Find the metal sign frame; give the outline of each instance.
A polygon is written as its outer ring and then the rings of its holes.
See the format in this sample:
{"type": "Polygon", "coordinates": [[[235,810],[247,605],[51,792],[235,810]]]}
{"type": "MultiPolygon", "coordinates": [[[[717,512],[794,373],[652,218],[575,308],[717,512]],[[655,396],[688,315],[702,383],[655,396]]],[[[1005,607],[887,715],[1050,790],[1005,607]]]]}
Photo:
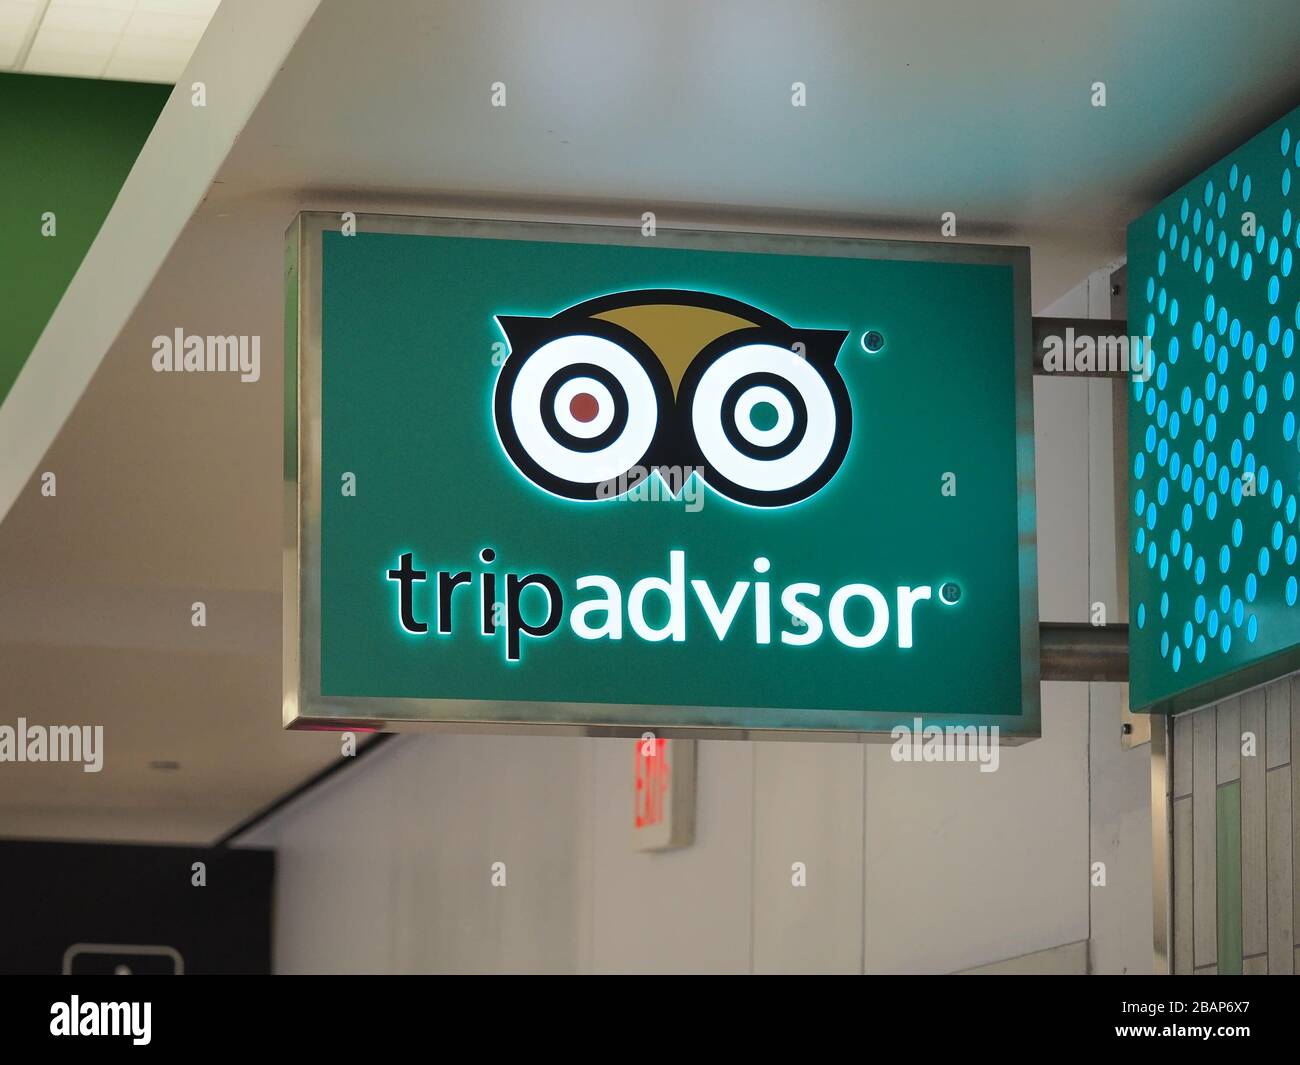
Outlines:
{"type": "MultiPolygon", "coordinates": [[[[283,600],[283,723],[288,729],[406,730],[616,736],[639,736],[650,730],[659,737],[889,741],[885,711],[769,709],[773,727],[753,730],[751,708],[399,698],[326,697],[321,695],[321,355],[323,232],[341,228],[338,213],[302,212],[286,233],[285,412],[285,480],[283,600]]],[[[1029,251],[1022,247],[698,230],[658,230],[653,242],[658,247],[831,257],[1005,265],[1013,271],[1019,602],[1022,714],[981,717],[975,724],[1000,727],[1000,742],[1015,744],[1040,736],[1040,682],[1029,251]]],[[[433,217],[356,215],[356,232],[625,245],[645,243],[640,227],[433,217]]]]}

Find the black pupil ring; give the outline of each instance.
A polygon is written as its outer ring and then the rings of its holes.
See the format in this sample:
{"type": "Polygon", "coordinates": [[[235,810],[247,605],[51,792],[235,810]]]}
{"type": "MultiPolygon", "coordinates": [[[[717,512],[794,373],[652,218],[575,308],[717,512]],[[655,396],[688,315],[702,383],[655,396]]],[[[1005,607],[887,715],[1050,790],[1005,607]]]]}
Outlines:
{"type": "Polygon", "coordinates": [[[590,453],[604,449],[620,437],[625,430],[628,422],[629,404],[625,389],[614,373],[604,367],[589,363],[573,363],[558,370],[548,379],[541,392],[540,401],[540,413],[545,429],[554,440],[572,451],[590,453]],[[592,437],[579,437],[561,425],[555,411],[556,399],[560,389],[569,382],[579,378],[591,378],[608,389],[613,408],[610,424],[600,433],[592,437]]]}
{"type": "Polygon", "coordinates": [[[745,375],[736,380],[724,394],[721,406],[722,428],[729,443],[741,454],[758,460],[773,461],[792,453],[802,441],[806,433],[808,422],[807,407],[796,386],[789,379],[768,371],[757,371],[745,375]],[[737,421],[737,413],[741,398],[753,388],[766,385],[772,388],[785,398],[790,405],[793,416],[793,425],[784,438],[770,445],[757,444],[743,436],[737,421]]]}

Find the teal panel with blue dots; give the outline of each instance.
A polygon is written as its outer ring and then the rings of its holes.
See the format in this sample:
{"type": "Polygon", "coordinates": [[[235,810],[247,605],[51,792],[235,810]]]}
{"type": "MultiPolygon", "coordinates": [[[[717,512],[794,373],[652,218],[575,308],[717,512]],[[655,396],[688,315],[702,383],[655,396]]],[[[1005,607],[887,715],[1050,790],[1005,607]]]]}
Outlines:
{"type": "Polygon", "coordinates": [[[1151,337],[1154,373],[1129,384],[1130,542],[1130,704],[1136,709],[1177,712],[1300,668],[1300,629],[1297,497],[1300,492],[1300,438],[1296,391],[1300,319],[1300,118],[1299,108],[1174,193],[1128,227],[1129,332],[1151,337]]]}

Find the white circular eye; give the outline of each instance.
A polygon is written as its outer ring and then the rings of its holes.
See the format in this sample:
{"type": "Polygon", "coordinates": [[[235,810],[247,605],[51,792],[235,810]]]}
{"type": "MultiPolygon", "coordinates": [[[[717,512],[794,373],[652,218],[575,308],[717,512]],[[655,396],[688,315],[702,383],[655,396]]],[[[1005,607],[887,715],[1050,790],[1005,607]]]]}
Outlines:
{"type": "Polygon", "coordinates": [[[655,436],[660,417],[655,388],[645,368],[634,356],[610,339],[575,333],[545,343],[524,360],[514,380],[509,397],[509,417],[522,452],[549,477],[576,485],[597,485],[621,477],[642,462],[655,436]]]}
{"type": "Polygon", "coordinates": [[[835,447],[838,417],[835,401],[827,382],[813,366],[790,350],[773,344],[759,343],[740,346],[716,358],[703,373],[696,385],[690,413],[692,429],[704,461],[721,477],[752,493],[783,493],[817,476],[835,447]]]}
{"type": "Polygon", "coordinates": [[[795,426],[795,413],[790,401],[780,390],[768,385],[756,385],[742,392],[735,405],[735,418],[737,430],[748,441],[758,447],[771,447],[786,440],[795,426]]]}
{"type": "Polygon", "coordinates": [[[557,390],[553,406],[556,421],[568,433],[581,439],[593,439],[608,430],[614,419],[615,409],[615,399],[607,386],[592,377],[574,377],[564,382],[557,390]]]}

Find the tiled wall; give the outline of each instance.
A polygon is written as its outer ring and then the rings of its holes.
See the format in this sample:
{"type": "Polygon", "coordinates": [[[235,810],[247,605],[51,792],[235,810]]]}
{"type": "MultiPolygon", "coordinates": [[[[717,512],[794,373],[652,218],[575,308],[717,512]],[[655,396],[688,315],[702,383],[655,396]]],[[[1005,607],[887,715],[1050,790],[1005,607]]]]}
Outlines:
{"type": "Polygon", "coordinates": [[[1300,803],[1300,756],[1300,673],[1175,719],[1172,731],[1172,821],[1173,971],[1177,973],[1292,974],[1300,969],[1300,803]]]}

